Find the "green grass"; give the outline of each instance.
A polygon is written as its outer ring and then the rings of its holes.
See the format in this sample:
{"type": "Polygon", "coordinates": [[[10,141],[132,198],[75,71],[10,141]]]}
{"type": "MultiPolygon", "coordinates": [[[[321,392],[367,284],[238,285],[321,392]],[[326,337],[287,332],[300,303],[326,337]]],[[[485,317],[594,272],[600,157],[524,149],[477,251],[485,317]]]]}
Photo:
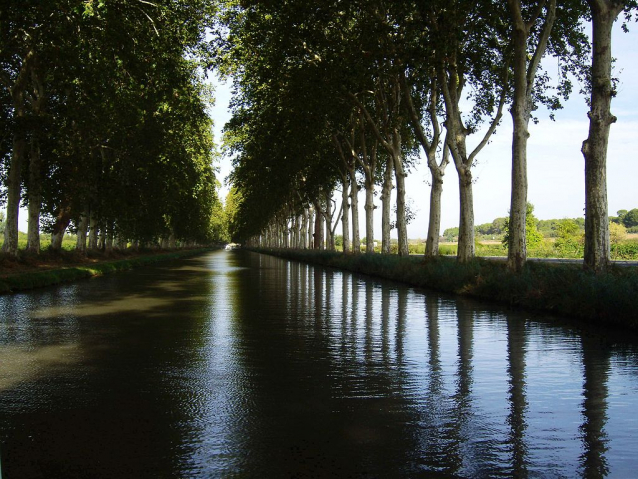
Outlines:
{"type": "Polygon", "coordinates": [[[527,264],[522,273],[515,274],[508,271],[504,262],[495,262],[478,258],[467,264],[459,264],[455,258],[443,257],[426,260],[418,256],[404,257],[393,255],[345,255],[341,253],[311,250],[262,250],[265,252],[289,259],[304,261],[403,282],[414,286],[501,302],[511,306],[551,312],[601,323],[619,325],[638,330],[638,268],[613,268],[607,275],[597,275],[584,271],[581,265],[533,262],[527,264]]]}

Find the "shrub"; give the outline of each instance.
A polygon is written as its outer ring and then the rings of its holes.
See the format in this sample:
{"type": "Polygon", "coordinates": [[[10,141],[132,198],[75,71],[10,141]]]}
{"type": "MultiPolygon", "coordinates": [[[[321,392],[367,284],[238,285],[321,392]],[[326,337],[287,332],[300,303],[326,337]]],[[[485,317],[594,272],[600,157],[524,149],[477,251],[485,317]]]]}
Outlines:
{"type": "Polygon", "coordinates": [[[458,247],[455,243],[451,245],[440,245],[439,248],[439,254],[442,255],[451,255],[455,256],[457,255],[458,247]]]}
{"type": "Polygon", "coordinates": [[[619,243],[627,238],[627,228],[623,225],[611,222],[609,228],[610,236],[610,240],[611,244],[615,244],[619,243]]]}
{"type": "MultiPolygon", "coordinates": [[[[526,207],[525,238],[526,245],[528,249],[532,249],[542,243],[543,239],[543,235],[538,231],[537,227],[538,219],[533,215],[534,207],[531,203],[528,202],[526,207]]],[[[502,243],[506,246],[509,242],[509,218],[506,219],[503,229],[504,233],[502,243]]]]}
{"type": "Polygon", "coordinates": [[[634,260],[638,259],[638,241],[626,241],[626,242],[611,244],[611,255],[612,259],[619,260],[634,260]]]}

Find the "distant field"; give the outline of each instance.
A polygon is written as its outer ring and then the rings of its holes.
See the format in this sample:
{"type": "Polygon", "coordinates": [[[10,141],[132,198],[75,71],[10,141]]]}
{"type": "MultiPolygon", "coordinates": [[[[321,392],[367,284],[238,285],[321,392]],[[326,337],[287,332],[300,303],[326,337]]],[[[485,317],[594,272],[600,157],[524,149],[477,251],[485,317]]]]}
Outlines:
{"type": "MultiPolygon", "coordinates": [[[[541,245],[533,249],[529,249],[527,253],[529,258],[548,258],[571,259],[583,259],[583,248],[582,244],[571,248],[562,248],[557,247],[555,238],[546,238],[541,245]]],[[[638,260],[638,235],[633,235],[629,238],[611,246],[611,260],[638,260]]],[[[503,247],[500,241],[482,241],[476,243],[476,256],[482,257],[489,256],[507,256],[507,249],[503,247]]],[[[457,255],[457,242],[440,242],[439,252],[443,255],[457,255]]],[[[414,250],[411,244],[410,249],[410,254],[424,254],[424,246],[420,245],[415,245],[414,250]]]]}
{"type": "MultiPolygon", "coordinates": [[[[74,249],[76,245],[76,235],[65,235],[62,245],[63,249],[70,251],[74,249]]],[[[19,231],[18,244],[18,249],[26,249],[27,241],[27,234],[19,231]]],[[[40,235],[41,248],[46,249],[50,246],[51,240],[51,236],[47,234],[40,235]]],[[[0,234],[0,248],[4,242],[4,236],[0,234]]]]}

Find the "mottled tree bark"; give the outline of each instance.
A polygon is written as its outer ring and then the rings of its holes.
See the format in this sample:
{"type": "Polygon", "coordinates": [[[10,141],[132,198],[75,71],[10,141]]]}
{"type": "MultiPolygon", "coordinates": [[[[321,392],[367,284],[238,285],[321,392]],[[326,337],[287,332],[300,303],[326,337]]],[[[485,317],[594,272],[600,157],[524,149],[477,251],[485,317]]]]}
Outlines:
{"type": "Polygon", "coordinates": [[[528,43],[531,29],[542,12],[537,8],[531,19],[524,21],[522,14],[521,0],[507,0],[513,22],[512,36],[514,53],[513,58],[514,90],[511,112],[513,123],[512,149],[511,199],[508,238],[508,267],[511,271],[520,272],[525,264],[527,258],[526,243],[526,218],[528,185],[527,176],[527,142],[530,135],[528,129],[532,106],[532,91],[538,67],[546,49],[555,18],[556,0],[549,0],[546,7],[547,11],[545,21],[533,54],[528,64],[528,43]]]}
{"type": "Polygon", "coordinates": [[[528,30],[521,16],[521,9],[519,0],[508,0],[514,21],[512,36],[514,51],[513,67],[514,75],[514,97],[511,112],[513,123],[512,153],[511,194],[510,216],[508,232],[509,236],[508,247],[508,268],[513,271],[521,271],[526,261],[526,211],[528,186],[527,177],[527,140],[529,136],[528,125],[530,112],[528,98],[527,71],[527,46],[528,30]]]}
{"type": "Polygon", "coordinates": [[[361,112],[360,125],[360,139],[362,155],[357,157],[364,174],[365,203],[364,207],[365,213],[366,249],[366,254],[374,254],[374,200],[375,176],[377,165],[377,160],[378,140],[374,143],[368,155],[366,136],[364,127],[365,123],[365,117],[361,112]]]}
{"type": "Polygon", "coordinates": [[[70,223],[70,207],[61,207],[58,211],[55,223],[52,230],[51,239],[51,244],[50,249],[54,251],[60,251],[61,249],[64,236],[65,232],[68,227],[70,223]]]}
{"type": "Polygon", "coordinates": [[[432,129],[432,137],[429,139],[421,124],[420,118],[413,101],[407,78],[404,73],[401,78],[406,107],[415,135],[424,151],[432,178],[432,182],[430,194],[430,210],[425,253],[425,257],[433,257],[439,254],[439,245],[441,214],[441,199],[443,188],[443,180],[446,168],[449,163],[449,148],[447,144],[447,138],[444,143],[441,163],[437,163],[436,154],[439,147],[441,132],[437,111],[439,100],[439,86],[436,78],[430,79],[430,97],[427,111],[432,129]]]}
{"type": "Polygon", "coordinates": [[[35,54],[33,50],[29,50],[25,56],[15,82],[11,85],[4,83],[9,90],[14,111],[14,117],[16,128],[13,133],[13,146],[6,185],[7,195],[7,206],[5,223],[4,242],[1,251],[12,256],[17,256],[18,250],[18,225],[21,191],[22,167],[26,153],[27,146],[23,128],[23,124],[26,113],[25,108],[25,93],[32,70],[31,66],[35,60],[35,54]]]}
{"type": "Polygon", "coordinates": [[[342,172],[342,219],[341,217],[342,225],[343,247],[343,253],[349,253],[351,249],[350,236],[350,205],[349,201],[350,187],[349,174],[346,172],[342,172]]]}
{"type": "MultiPolygon", "coordinates": [[[[36,254],[40,252],[40,214],[42,201],[41,156],[40,144],[38,136],[40,132],[33,130],[30,145],[29,179],[28,198],[28,217],[27,250],[36,254]]],[[[32,97],[31,108],[35,117],[40,117],[44,112],[47,99],[44,87],[36,61],[36,65],[31,71],[31,89],[32,97]]]]}
{"type": "MultiPolygon", "coordinates": [[[[26,142],[20,131],[14,134],[13,148],[9,165],[9,171],[6,185],[7,191],[7,205],[5,225],[4,241],[1,251],[12,256],[17,256],[18,248],[18,222],[21,191],[21,172],[23,159],[26,151],[26,142]]],[[[16,116],[19,117],[24,114],[16,111],[16,116]]]]}
{"type": "Polygon", "coordinates": [[[359,221],[358,198],[359,188],[356,179],[356,171],[353,164],[349,169],[350,183],[351,184],[350,193],[352,226],[352,246],[354,254],[360,254],[361,250],[360,230],[359,221]]]}
{"type": "Polygon", "coordinates": [[[443,189],[443,175],[436,171],[432,171],[432,184],[430,194],[430,211],[425,253],[425,257],[433,257],[438,256],[439,250],[439,245],[441,218],[441,200],[443,189]]]}
{"type": "Polygon", "coordinates": [[[446,141],[455,165],[459,180],[460,209],[459,234],[457,258],[459,262],[464,263],[472,260],[475,254],[474,233],[473,197],[472,186],[473,181],[471,169],[479,152],[485,147],[500,121],[506,97],[507,90],[503,88],[496,113],[487,131],[481,141],[468,156],[466,141],[469,131],[464,125],[461,115],[460,104],[461,95],[464,85],[464,80],[457,69],[455,60],[451,58],[451,62],[439,70],[439,81],[442,87],[446,113],[446,126],[447,130],[446,141]]]}
{"type": "Polygon", "coordinates": [[[384,173],[384,178],[381,197],[382,201],[382,253],[389,254],[391,251],[390,225],[391,203],[391,192],[393,188],[393,178],[394,170],[393,165],[394,163],[392,158],[388,155],[386,162],[384,173]]]}
{"type": "Polygon", "coordinates": [[[324,238],[323,233],[323,223],[321,211],[319,206],[315,204],[315,213],[314,236],[314,248],[317,249],[322,250],[324,246],[323,244],[324,238]]]}
{"type": "Polygon", "coordinates": [[[364,207],[365,211],[366,243],[366,254],[374,254],[374,211],[375,207],[374,202],[374,182],[371,186],[366,179],[365,192],[365,203],[364,207]]]}
{"type": "Polygon", "coordinates": [[[593,39],[591,81],[592,81],[591,106],[588,116],[590,121],[588,138],[583,142],[582,151],[585,161],[585,234],[584,267],[598,274],[606,272],[610,262],[610,250],[606,166],[608,142],[610,127],[617,119],[610,112],[611,100],[613,95],[611,79],[611,44],[613,23],[622,9],[625,2],[605,0],[588,0],[592,16],[593,39]]]}
{"type": "Polygon", "coordinates": [[[301,221],[301,229],[300,248],[307,249],[308,242],[308,238],[307,234],[308,230],[307,226],[308,224],[308,209],[304,208],[301,221]]]}
{"type": "Polygon", "coordinates": [[[314,210],[313,208],[309,208],[308,213],[308,249],[314,249],[315,247],[314,232],[314,210]]]}
{"type": "Polygon", "coordinates": [[[87,231],[89,222],[90,212],[88,205],[81,214],[79,220],[77,230],[76,251],[82,253],[86,253],[87,231]]]}
{"type": "Polygon", "coordinates": [[[397,191],[396,204],[396,221],[398,241],[398,256],[408,256],[409,254],[407,231],[406,212],[406,206],[405,193],[406,195],[405,182],[406,174],[403,167],[403,160],[401,152],[401,136],[398,130],[395,129],[393,137],[393,152],[392,156],[394,163],[394,168],[397,191]]]}
{"type": "Polygon", "coordinates": [[[42,199],[41,166],[41,161],[39,141],[34,137],[31,141],[31,150],[29,166],[28,212],[27,251],[38,254],[40,251],[40,215],[42,199]]]}
{"type": "Polygon", "coordinates": [[[98,250],[98,221],[94,213],[90,215],[89,226],[89,249],[94,250],[98,250]]]}
{"type": "Polygon", "coordinates": [[[325,211],[326,235],[326,249],[333,251],[336,249],[335,244],[333,231],[332,224],[333,215],[331,194],[327,193],[325,195],[325,202],[326,206],[325,211]]]}
{"type": "Polygon", "coordinates": [[[473,196],[472,174],[469,168],[462,167],[457,170],[459,178],[460,209],[458,246],[457,257],[458,261],[464,263],[472,260],[475,254],[474,233],[473,196]]]}

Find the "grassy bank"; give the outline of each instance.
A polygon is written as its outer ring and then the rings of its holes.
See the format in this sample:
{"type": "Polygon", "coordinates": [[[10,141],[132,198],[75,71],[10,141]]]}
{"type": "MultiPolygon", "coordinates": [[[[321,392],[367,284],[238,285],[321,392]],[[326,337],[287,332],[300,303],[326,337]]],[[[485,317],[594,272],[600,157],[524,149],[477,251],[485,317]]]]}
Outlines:
{"type": "Polygon", "coordinates": [[[153,252],[132,253],[124,254],[124,258],[93,257],[86,258],[70,252],[63,252],[54,256],[46,253],[31,257],[24,255],[17,260],[10,260],[6,258],[1,258],[0,265],[0,294],[14,292],[47,286],[110,273],[127,270],[137,267],[163,261],[191,256],[210,250],[208,248],[171,251],[159,253],[153,252]],[[81,264],[72,264],[82,262],[81,264]]]}
{"type": "Polygon", "coordinates": [[[347,255],[332,252],[304,250],[261,250],[263,252],[285,258],[318,264],[389,279],[415,286],[450,293],[461,294],[523,308],[555,313],[607,324],[621,325],[638,331],[638,269],[614,267],[608,275],[598,276],[585,272],[580,265],[534,262],[527,265],[521,274],[511,274],[504,263],[478,258],[468,264],[459,264],[455,258],[442,257],[427,261],[420,257],[399,257],[395,255],[347,255]]]}

